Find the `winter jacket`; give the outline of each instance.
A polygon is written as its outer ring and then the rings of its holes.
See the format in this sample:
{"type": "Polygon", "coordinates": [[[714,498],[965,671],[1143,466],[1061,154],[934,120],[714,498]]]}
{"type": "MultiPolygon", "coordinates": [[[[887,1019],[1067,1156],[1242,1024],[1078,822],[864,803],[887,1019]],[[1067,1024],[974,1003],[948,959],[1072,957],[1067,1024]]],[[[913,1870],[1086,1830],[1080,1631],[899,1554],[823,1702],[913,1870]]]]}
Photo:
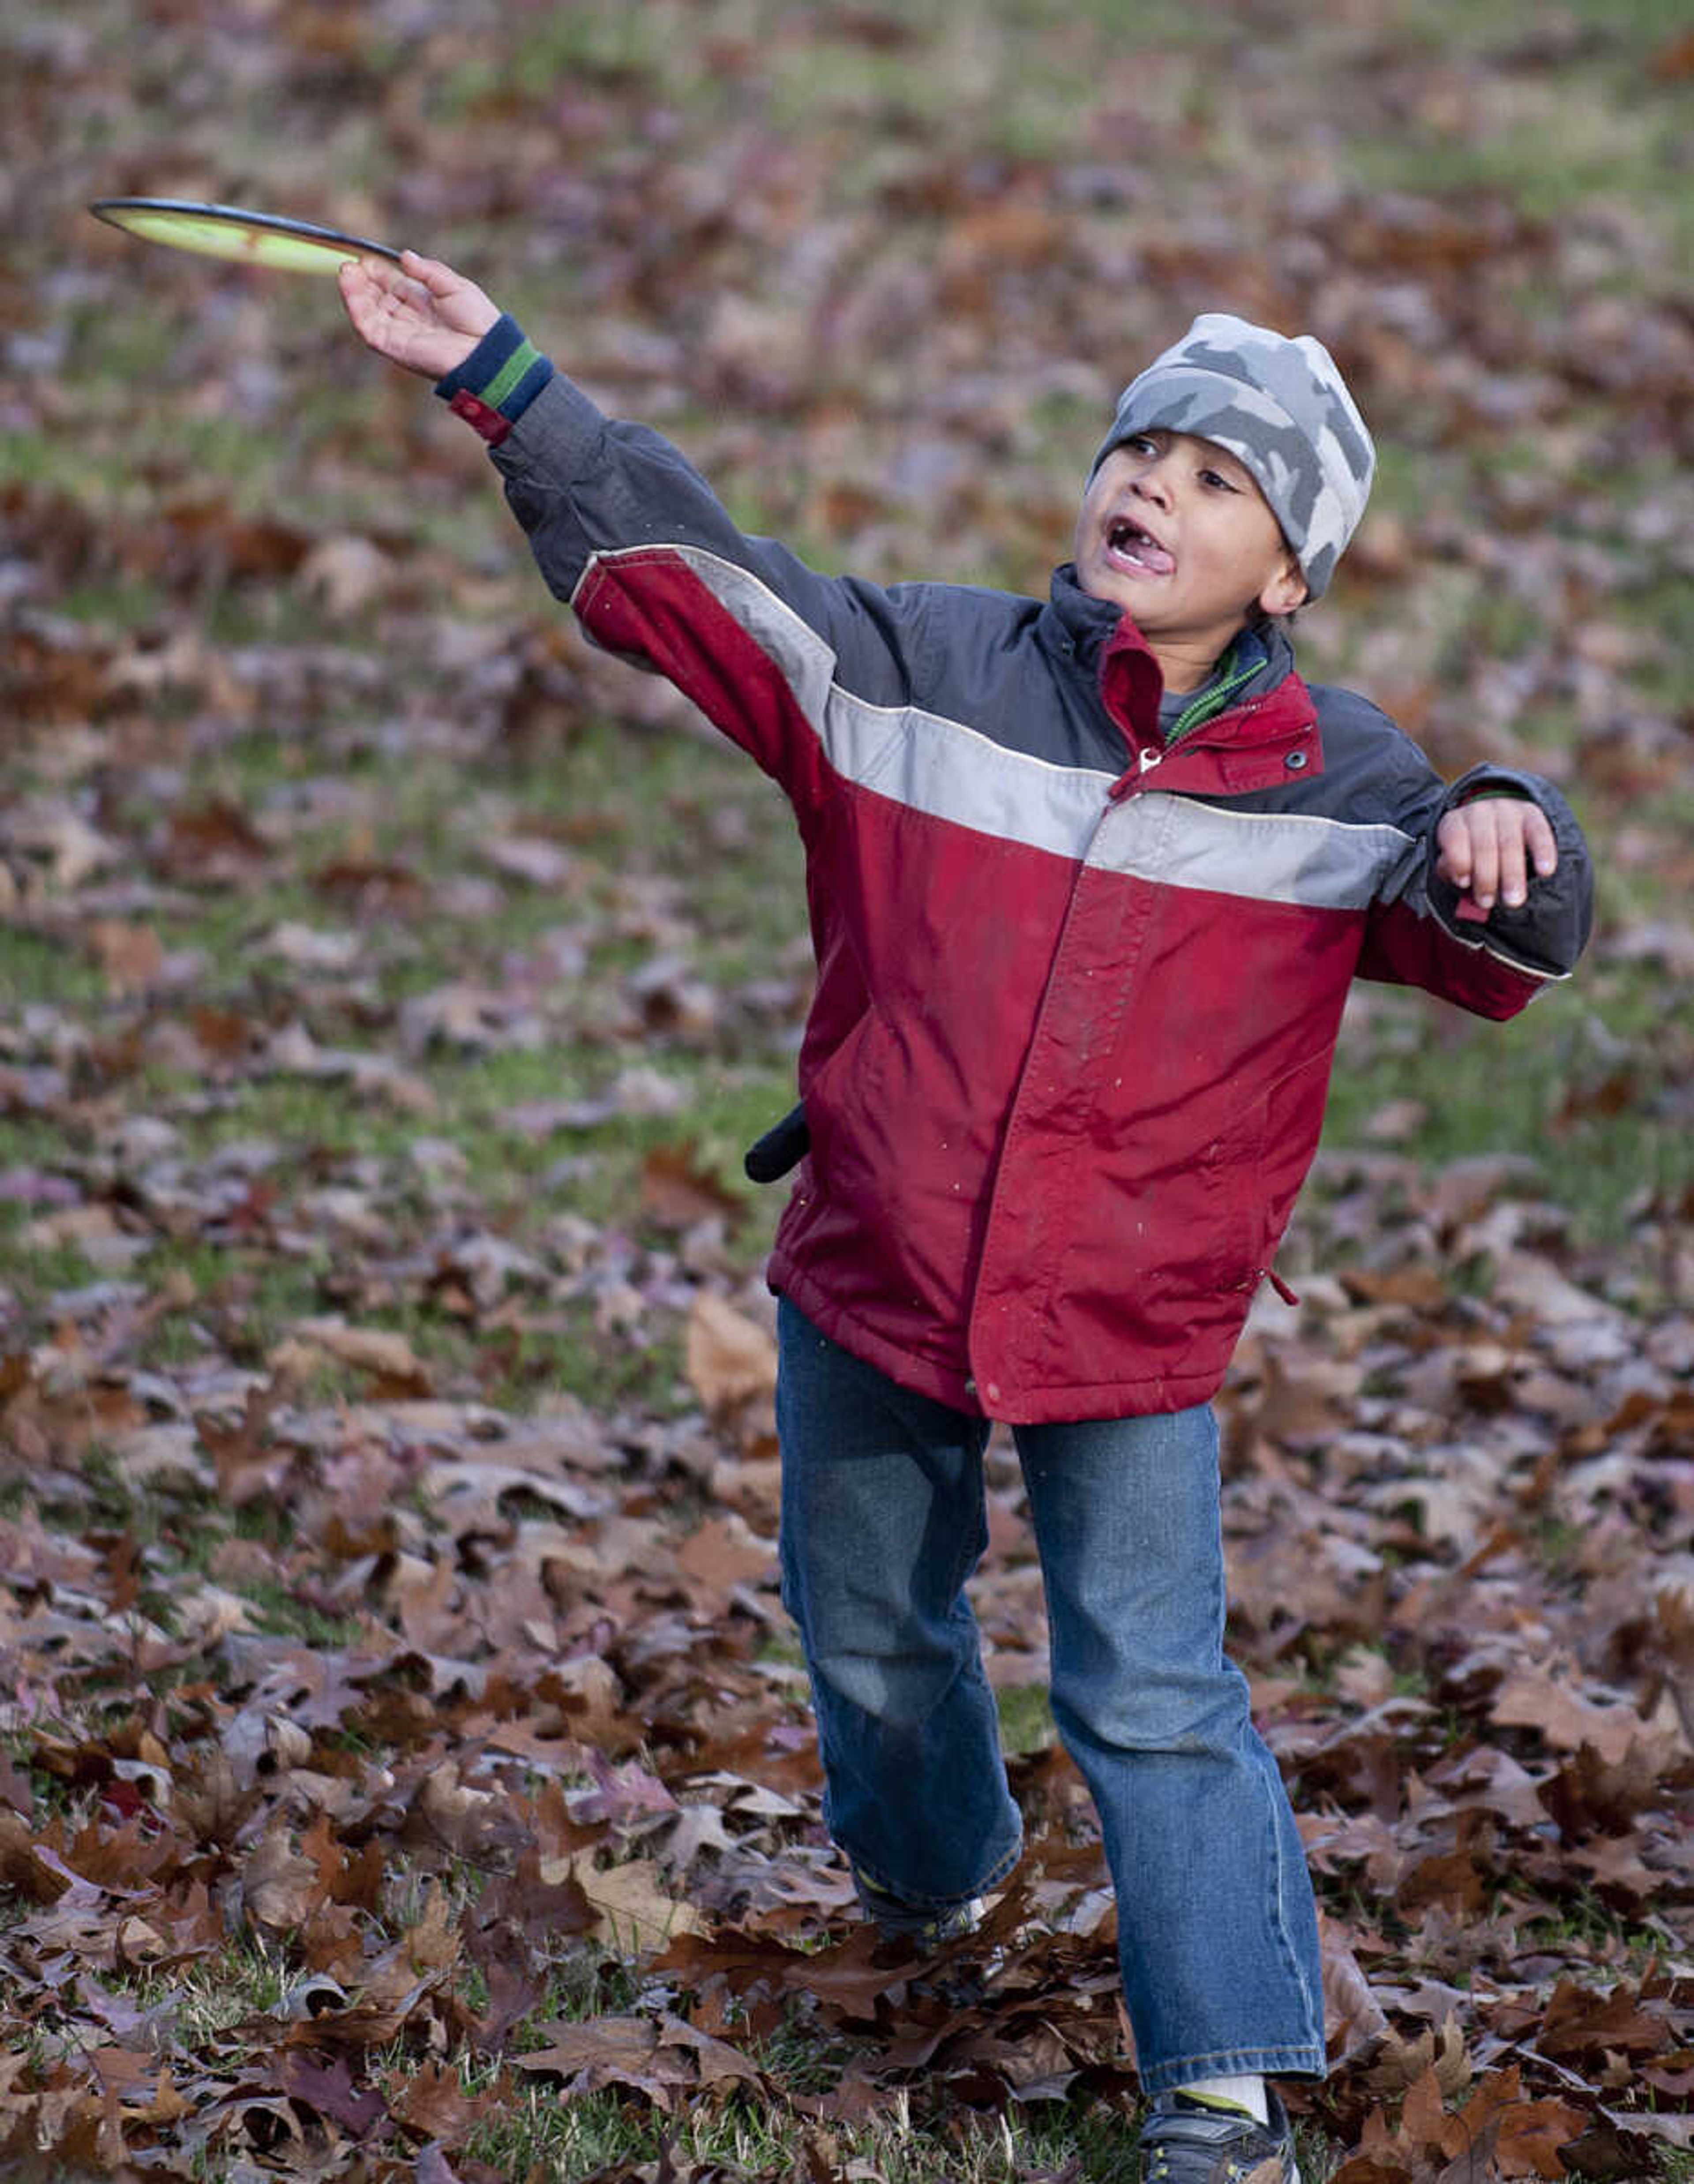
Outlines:
{"type": "Polygon", "coordinates": [[[1591,885],[1581,834],[1558,792],[1536,777],[1482,767],[1447,788],[1411,742],[1362,698],[1301,681],[1285,636],[1269,637],[1259,671],[1222,713],[1164,749],[1156,727],[1161,672],[1132,622],[1058,570],[1046,602],[985,589],[822,577],[775,543],[743,534],[678,451],[649,429],[610,421],[562,376],[534,387],[515,424],[474,397],[477,361],[442,390],[484,432],[543,577],[598,644],[668,677],[787,791],[804,838],[817,983],[798,1065],[810,1144],[777,1232],[768,1279],[830,1337],[906,1386],[964,1410],[1023,1424],[1183,1408],[1215,1391],[1317,1147],[1343,1003],[1354,975],[1415,983],[1487,1017],[1507,1017],[1572,967],[1589,928],[1591,885]],[[1434,872],[1435,824],[1451,805],[1485,788],[1532,796],[1553,822],[1561,863],[1519,908],[1468,924],[1434,872]]]}

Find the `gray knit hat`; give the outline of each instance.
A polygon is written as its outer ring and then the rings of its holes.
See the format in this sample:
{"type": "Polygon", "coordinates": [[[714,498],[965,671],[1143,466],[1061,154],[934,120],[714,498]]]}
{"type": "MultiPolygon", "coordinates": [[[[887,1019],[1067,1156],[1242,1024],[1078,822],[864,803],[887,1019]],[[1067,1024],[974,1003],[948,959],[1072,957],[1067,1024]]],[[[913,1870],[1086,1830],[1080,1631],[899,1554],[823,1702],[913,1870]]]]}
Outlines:
{"type": "Polygon", "coordinates": [[[1290,338],[1229,314],[1208,313],[1197,317],[1184,338],[1159,356],[1121,394],[1111,432],[1095,457],[1095,469],[1116,445],[1139,432],[1160,427],[1211,439],[1237,457],[1251,472],[1282,527],[1313,599],[1322,593],[1363,511],[1374,470],[1374,446],[1329,350],[1311,335],[1290,338]]]}

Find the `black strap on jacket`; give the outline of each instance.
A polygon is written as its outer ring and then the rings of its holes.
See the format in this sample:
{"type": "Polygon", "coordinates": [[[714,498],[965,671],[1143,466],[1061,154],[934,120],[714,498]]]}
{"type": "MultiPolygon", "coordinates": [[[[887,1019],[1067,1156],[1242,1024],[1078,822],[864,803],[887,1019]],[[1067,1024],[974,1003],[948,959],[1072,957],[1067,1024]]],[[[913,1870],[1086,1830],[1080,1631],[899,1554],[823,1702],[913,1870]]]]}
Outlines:
{"type": "Polygon", "coordinates": [[[777,1181],[796,1167],[809,1150],[810,1139],[803,1105],[796,1104],[778,1123],[757,1139],[744,1156],[744,1172],[751,1180],[761,1184],[777,1181]]]}

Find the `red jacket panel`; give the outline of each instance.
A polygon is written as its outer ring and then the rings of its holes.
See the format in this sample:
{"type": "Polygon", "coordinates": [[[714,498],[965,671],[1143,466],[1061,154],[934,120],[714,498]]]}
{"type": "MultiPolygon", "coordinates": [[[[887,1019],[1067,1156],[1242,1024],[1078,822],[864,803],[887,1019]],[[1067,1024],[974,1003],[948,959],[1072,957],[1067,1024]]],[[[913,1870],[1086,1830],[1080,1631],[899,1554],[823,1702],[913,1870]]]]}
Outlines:
{"type": "Polygon", "coordinates": [[[1351,693],[1307,688],[1281,636],[1236,702],[1167,753],[1157,740],[1158,668],[1132,624],[1058,571],[1049,601],[937,584],[880,587],[816,575],[775,544],[742,535],[674,448],[642,428],[611,424],[569,383],[555,378],[522,415],[495,454],[544,574],[598,643],[667,675],[783,785],[803,833],[818,985],[798,1066],[811,1141],[777,1237],[769,1278],[830,1336],[906,1385],[961,1407],[1025,1423],[1182,1407],[1214,1392],[1316,1149],[1345,994],[1356,972],[1413,981],[1487,1015],[1507,1015],[1574,963],[1591,911],[1581,834],[1556,789],[1533,777],[1481,769],[1450,789],[1384,716],[1351,693]],[[1522,910],[1466,926],[1433,872],[1435,826],[1452,803],[1482,787],[1533,796],[1554,820],[1562,864],[1522,910]]]}

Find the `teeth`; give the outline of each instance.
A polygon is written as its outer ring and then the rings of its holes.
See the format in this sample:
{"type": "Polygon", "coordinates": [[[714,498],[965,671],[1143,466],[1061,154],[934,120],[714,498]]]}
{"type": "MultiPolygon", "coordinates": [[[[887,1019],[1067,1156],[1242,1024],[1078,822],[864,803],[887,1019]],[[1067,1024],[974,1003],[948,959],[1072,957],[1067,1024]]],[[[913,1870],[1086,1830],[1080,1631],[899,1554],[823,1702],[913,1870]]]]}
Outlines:
{"type": "Polygon", "coordinates": [[[1167,574],[1174,565],[1169,554],[1142,527],[1128,518],[1117,518],[1109,524],[1106,540],[1108,549],[1154,574],[1167,574]]]}

